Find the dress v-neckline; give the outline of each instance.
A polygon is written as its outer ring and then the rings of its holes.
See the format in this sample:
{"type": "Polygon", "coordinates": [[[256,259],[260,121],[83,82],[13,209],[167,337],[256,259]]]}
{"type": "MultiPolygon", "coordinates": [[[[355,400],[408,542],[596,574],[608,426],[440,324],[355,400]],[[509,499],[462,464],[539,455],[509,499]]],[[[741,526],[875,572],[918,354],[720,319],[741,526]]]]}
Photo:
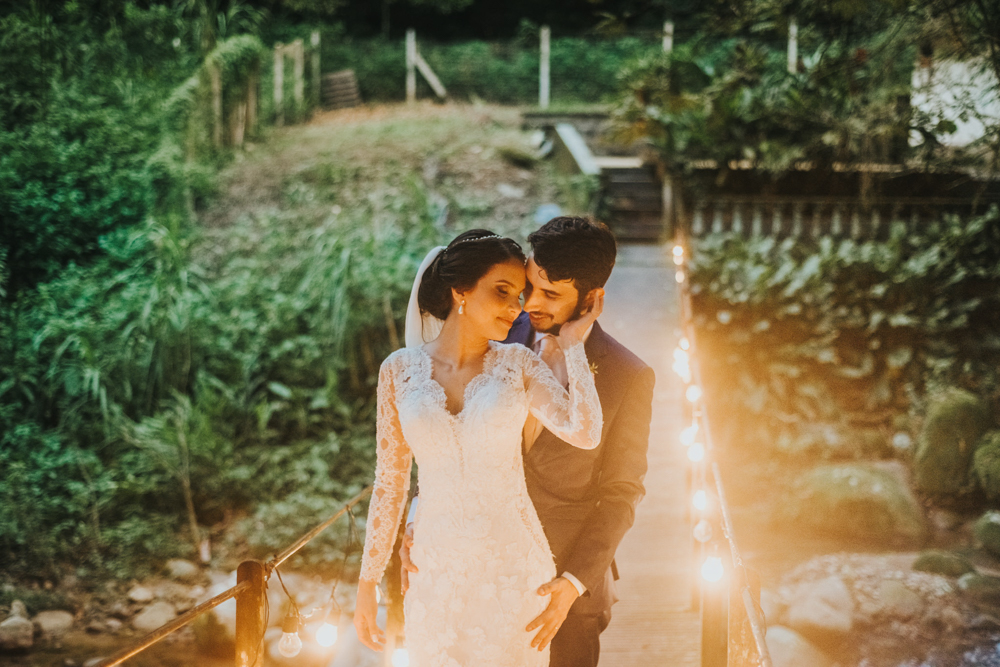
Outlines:
{"type": "Polygon", "coordinates": [[[470,401],[471,391],[486,378],[491,374],[497,350],[495,341],[489,341],[489,347],[483,358],[483,370],[467,382],[463,390],[462,408],[455,414],[448,409],[448,399],[446,391],[439,381],[434,378],[434,372],[433,359],[423,346],[417,347],[426,363],[427,380],[433,385],[437,401],[444,413],[454,420],[458,420],[463,416],[470,401]]]}

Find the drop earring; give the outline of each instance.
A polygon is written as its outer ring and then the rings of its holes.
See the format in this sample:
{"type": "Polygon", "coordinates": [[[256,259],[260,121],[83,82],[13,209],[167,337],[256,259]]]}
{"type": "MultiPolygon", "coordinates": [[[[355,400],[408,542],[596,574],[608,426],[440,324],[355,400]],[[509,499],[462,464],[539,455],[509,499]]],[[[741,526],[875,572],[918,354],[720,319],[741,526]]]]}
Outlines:
{"type": "Polygon", "coordinates": [[[463,299],[461,303],[458,311],[460,315],[463,314],[464,314],[464,310],[465,300],[463,299]]]}

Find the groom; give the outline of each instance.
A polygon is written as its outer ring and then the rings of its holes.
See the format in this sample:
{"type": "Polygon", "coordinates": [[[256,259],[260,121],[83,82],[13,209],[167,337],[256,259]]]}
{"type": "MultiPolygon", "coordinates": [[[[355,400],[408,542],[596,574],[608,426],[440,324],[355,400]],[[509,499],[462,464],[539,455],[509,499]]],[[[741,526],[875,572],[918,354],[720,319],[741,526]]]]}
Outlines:
{"type": "MultiPolygon", "coordinates": [[[[596,667],[600,648],[600,634],[610,622],[612,605],[617,599],[614,581],[619,577],[613,556],[621,540],[633,523],[636,505],[642,499],[654,381],[654,371],[595,323],[585,338],[585,347],[604,414],[601,446],[593,450],[578,449],[554,436],[530,415],[524,429],[524,464],[527,488],[549,542],[560,576],[539,588],[539,595],[551,595],[547,609],[525,629],[535,634],[531,645],[542,648],[551,642],[550,667],[596,667]]],[[[579,217],[556,217],[528,237],[533,252],[528,261],[524,311],[515,322],[505,342],[523,344],[535,350],[560,380],[567,381],[565,361],[554,337],[562,325],[585,311],[608,280],[616,259],[616,241],[604,224],[579,217]]],[[[415,570],[409,560],[409,546],[413,528],[409,526],[400,553],[405,570],[415,570]]]]}

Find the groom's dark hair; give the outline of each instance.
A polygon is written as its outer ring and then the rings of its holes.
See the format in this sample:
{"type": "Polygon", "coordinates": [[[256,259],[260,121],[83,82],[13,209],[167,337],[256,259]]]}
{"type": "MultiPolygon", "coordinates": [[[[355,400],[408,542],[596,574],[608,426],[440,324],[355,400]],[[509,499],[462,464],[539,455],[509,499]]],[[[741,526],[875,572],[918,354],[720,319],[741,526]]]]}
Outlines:
{"type": "Polygon", "coordinates": [[[545,273],[548,280],[554,282],[573,279],[581,300],[592,290],[604,286],[610,276],[616,260],[617,245],[613,234],[605,224],[590,218],[571,216],[560,216],[553,219],[527,237],[532,247],[534,260],[545,273]]]}

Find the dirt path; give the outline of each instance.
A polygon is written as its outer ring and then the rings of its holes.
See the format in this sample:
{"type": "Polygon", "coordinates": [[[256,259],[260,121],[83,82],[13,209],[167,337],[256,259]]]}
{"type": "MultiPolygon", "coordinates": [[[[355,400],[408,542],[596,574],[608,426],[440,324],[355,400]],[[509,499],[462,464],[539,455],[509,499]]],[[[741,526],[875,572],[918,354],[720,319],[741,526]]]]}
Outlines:
{"type": "Polygon", "coordinates": [[[672,351],[678,336],[678,298],[669,259],[660,246],[627,246],[620,249],[619,261],[608,285],[607,307],[600,321],[607,331],[653,367],[657,379],[648,460],[650,468],[645,479],[646,494],[638,509],[635,524],[617,551],[620,602],[614,606],[611,624],[602,637],[601,667],[632,667],[636,665],[686,667],[700,664],[700,627],[697,615],[689,609],[692,542],[685,517],[686,508],[685,463],[677,440],[681,419],[679,378],[671,371],[672,351]]]}

